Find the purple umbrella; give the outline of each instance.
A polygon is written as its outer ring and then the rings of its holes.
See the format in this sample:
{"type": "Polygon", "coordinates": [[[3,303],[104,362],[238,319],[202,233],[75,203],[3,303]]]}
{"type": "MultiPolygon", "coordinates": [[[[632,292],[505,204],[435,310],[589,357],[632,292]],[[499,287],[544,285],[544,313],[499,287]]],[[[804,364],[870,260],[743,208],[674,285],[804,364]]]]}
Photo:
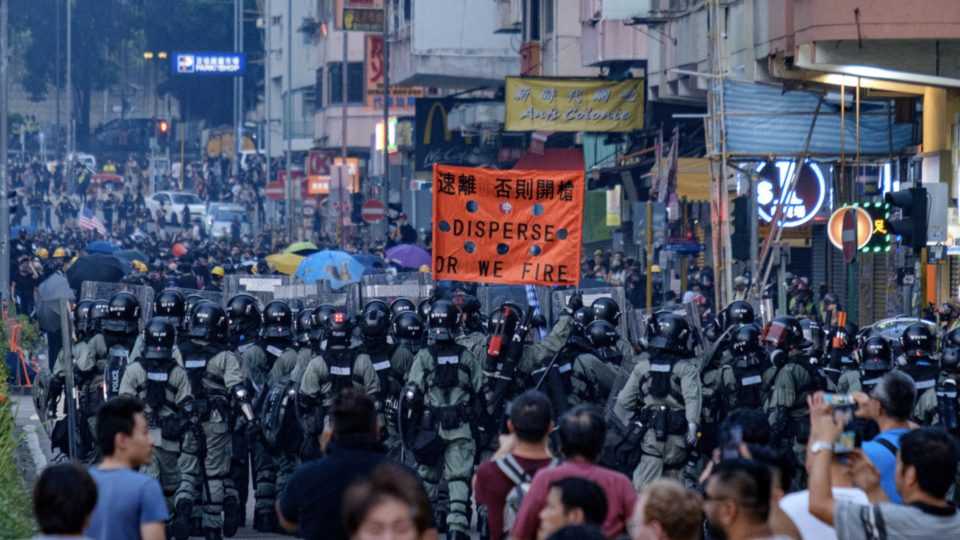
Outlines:
{"type": "Polygon", "coordinates": [[[417,269],[425,265],[431,267],[431,254],[421,247],[411,244],[400,244],[386,250],[385,254],[387,258],[403,267],[408,268],[417,269]]]}

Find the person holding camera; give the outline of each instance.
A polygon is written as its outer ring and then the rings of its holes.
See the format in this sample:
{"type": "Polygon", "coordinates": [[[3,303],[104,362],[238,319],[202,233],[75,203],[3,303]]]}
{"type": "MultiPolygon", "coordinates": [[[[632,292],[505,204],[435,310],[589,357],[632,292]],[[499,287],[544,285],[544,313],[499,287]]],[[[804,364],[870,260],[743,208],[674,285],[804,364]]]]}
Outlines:
{"type": "Polygon", "coordinates": [[[811,456],[809,484],[810,488],[809,503],[811,514],[834,528],[838,539],[847,540],[917,537],[931,538],[952,537],[960,527],[960,515],[955,506],[946,500],[947,492],[953,484],[953,474],[944,474],[956,470],[960,454],[956,442],[941,428],[919,428],[901,436],[895,471],[896,487],[905,504],[890,504],[881,486],[878,471],[864,461],[860,461],[854,480],[867,493],[872,505],[836,499],[831,488],[835,455],[835,443],[847,427],[834,413],[833,406],[827,403],[822,392],[808,398],[811,422],[810,448],[811,456]]]}
{"type": "Polygon", "coordinates": [[[917,399],[917,389],[913,379],[902,371],[893,371],[884,375],[869,394],[859,393],[851,394],[857,403],[856,417],[872,420],[879,426],[880,433],[870,441],[863,443],[862,451],[879,472],[881,485],[889,501],[898,504],[903,502],[896,489],[895,480],[896,457],[900,447],[900,439],[914,427],[909,420],[917,399]]]}

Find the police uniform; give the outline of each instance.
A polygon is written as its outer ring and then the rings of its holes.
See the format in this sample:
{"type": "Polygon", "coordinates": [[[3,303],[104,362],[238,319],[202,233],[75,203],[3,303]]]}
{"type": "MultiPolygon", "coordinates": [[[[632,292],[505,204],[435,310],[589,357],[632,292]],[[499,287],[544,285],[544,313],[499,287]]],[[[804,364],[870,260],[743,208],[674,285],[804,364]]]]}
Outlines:
{"type": "Polygon", "coordinates": [[[417,468],[431,501],[436,503],[439,495],[440,482],[446,481],[449,493],[450,505],[447,523],[450,530],[466,532],[469,526],[468,515],[470,504],[470,480],[472,476],[476,447],[470,428],[471,412],[477,404],[485,383],[485,374],[480,364],[472,354],[461,345],[447,342],[438,342],[418,352],[407,378],[407,383],[423,393],[425,410],[435,419],[444,448],[438,462],[433,464],[419,464],[417,468]]]}
{"type": "MultiPolygon", "coordinates": [[[[91,441],[96,441],[96,414],[99,407],[104,401],[104,395],[108,399],[119,394],[121,381],[116,376],[122,376],[122,372],[115,372],[109,382],[105,379],[108,364],[125,365],[129,356],[135,337],[131,335],[116,334],[111,332],[98,334],[91,339],[85,347],[78,348],[75,367],[75,383],[78,388],[80,403],[79,409],[80,425],[85,425],[89,431],[91,441]]],[[[94,443],[86,459],[87,464],[94,464],[100,460],[100,451],[98,445],[94,443]]]]}
{"type": "MultiPolygon", "coordinates": [[[[274,510],[273,506],[276,495],[276,471],[273,456],[265,447],[261,437],[251,437],[250,446],[250,453],[253,465],[255,498],[255,515],[274,515],[274,510]]],[[[271,367],[267,354],[258,342],[244,343],[237,346],[236,351],[240,359],[241,368],[245,379],[250,380],[258,392],[258,401],[267,392],[269,374],[271,367]]]]}
{"type": "Polygon", "coordinates": [[[776,371],[772,392],[764,407],[764,412],[772,429],[772,439],[775,443],[784,440],[792,441],[792,447],[798,463],[805,464],[806,445],[809,437],[809,411],[806,398],[815,392],[827,390],[826,376],[812,364],[806,354],[802,351],[793,350],[789,353],[787,362],[776,371]]]}
{"type": "Polygon", "coordinates": [[[181,477],[178,462],[180,451],[180,438],[182,434],[183,413],[181,406],[187,401],[193,398],[185,370],[174,361],[149,360],[141,358],[129,365],[124,374],[121,384],[120,393],[138,398],[145,404],[145,412],[154,446],[152,460],[140,471],[159,481],[171,513],[174,508],[174,496],[181,483],[181,477]]]}
{"type": "Polygon", "coordinates": [[[195,427],[185,438],[182,449],[181,464],[183,476],[176,498],[178,511],[182,500],[192,501],[196,495],[202,495],[203,505],[202,526],[205,532],[213,530],[219,531],[223,525],[224,497],[225,483],[229,477],[230,458],[232,450],[230,422],[231,416],[231,397],[228,389],[234,388],[244,383],[238,356],[221,345],[205,341],[192,339],[181,344],[180,348],[194,396],[194,416],[202,425],[199,429],[195,427]]]}

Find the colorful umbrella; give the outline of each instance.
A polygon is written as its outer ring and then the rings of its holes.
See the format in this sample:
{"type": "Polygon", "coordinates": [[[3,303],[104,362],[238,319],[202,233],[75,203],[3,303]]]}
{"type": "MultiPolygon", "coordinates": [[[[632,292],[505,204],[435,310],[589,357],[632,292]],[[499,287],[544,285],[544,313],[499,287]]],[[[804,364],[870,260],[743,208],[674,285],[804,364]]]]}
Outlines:
{"type": "Polygon", "coordinates": [[[365,266],[364,274],[366,275],[380,273],[384,272],[386,265],[384,261],[379,257],[373,254],[360,252],[352,254],[352,257],[365,266]]]}
{"type": "Polygon", "coordinates": [[[411,244],[400,244],[387,249],[385,253],[388,259],[406,268],[417,269],[423,266],[431,267],[431,256],[429,252],[418,246],[411,244]]]}
{"type": "Polygon", "coordinates": [[[306,257],[291,253],[277,253],[266,257],[267,262],[275,268],[280,273],[292,276],[296,274],[299,266],[306,257]]]}
{"type": "Polygon", "coordinates": [[[310,242],[296,242],[287,247],[284,251],[284,253],[289,253],[305,256],[314,254],[320,251],[316,245],[310,242]]]}
{"type": "Polygon", "coordinates": [[[296,277],[300,278],[304,283],[312,283],[319,280],[329,280],[333,289],[342,289],[346,284],[359,282],[364,271],[364,265],[345,252],[336,250],[324,250],[307,257],[302,261],[296,272],[296,277]]]}

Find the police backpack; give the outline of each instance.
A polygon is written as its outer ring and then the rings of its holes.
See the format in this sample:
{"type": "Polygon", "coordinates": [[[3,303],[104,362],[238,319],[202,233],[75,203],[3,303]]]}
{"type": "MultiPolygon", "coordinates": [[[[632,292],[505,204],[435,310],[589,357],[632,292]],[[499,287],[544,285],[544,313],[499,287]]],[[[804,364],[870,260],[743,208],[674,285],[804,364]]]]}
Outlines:
{"type": "Polygon", "coordinates": [[[288,376],[284,376],[267,392],[263,405],[264,420],[263,427],[264,440],[269,450],[286,450],[291,451],[298,450],[302,442],[303,435],[297,420],[295,408],[296,404],[297,382],[288,376]]]}

